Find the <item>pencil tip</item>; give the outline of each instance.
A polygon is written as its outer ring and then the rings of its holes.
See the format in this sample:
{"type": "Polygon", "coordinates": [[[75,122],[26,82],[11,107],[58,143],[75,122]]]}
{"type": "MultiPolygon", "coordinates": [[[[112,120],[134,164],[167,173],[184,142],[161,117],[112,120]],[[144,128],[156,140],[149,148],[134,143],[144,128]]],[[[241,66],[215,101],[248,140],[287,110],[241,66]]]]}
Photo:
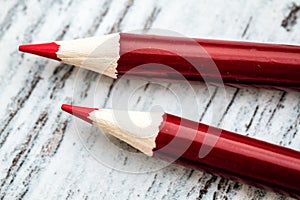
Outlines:
{"type": "Polygon", "coordinates": [[[59,45],[54,42],[51,43],[35,44],[20,45],[19,47],[19,51],[20,51],[37,55],[56,60],[61,61],[57,56],[56,52],[59,50],[60,45],[59,45]]]}
{"type": "Polygon", "coordinates": [[[92,123],[92,120],[88,118],[90,113],[95,110],[99,110],[96,108],[91,108],[75,106],[66,104],[63,104],[61,107],[62,110],[71,114],[89,123],[92,123]]]}

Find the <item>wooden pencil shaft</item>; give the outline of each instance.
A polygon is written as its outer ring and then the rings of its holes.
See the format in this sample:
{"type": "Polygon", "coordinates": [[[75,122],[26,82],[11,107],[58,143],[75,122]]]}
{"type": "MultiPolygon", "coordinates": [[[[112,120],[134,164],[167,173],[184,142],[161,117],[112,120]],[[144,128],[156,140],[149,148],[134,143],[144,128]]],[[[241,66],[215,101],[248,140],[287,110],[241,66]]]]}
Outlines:
{"type": "Polygon", "coordinates": [[[125,74],[140,77],[168,79],[182,79],[182,75],[186,79],[192,81],[199,81],[218,82],[222,79],[225,84],[238,87],[249,86],[269,88],[285,88],[298,90],[300,87],[300,47],[296,46],[239,42],[214,40],[167,37],[148,35],[139,35],[120,33],[120,56],[117,69],[119,77],[125,74]],[[151,66],[129,71],[135,67],[143,65],[149,63],[159,63],[171,67],[174,71],[165,68],[154,67],[151,71],[151,66]]]}
{"type": "Polygon", "coordinates": [[[154,156],[166,159],[177,158],[176,162],[183,165],[197,169],[206,170],[206,171],[261,187],[299,198],[300,196],[300,152],[295,151],[284,147],[275,145],[251,138],[238,134],[208,126],[203,124],[180,118],[169,114],[164,114],[164,121],[160,127],[160,131],[156,139],[156,147],[154,150],[154,156]],[[201,147],[212,149],[204,158],[199,158],[199,152],[201,147]]]}

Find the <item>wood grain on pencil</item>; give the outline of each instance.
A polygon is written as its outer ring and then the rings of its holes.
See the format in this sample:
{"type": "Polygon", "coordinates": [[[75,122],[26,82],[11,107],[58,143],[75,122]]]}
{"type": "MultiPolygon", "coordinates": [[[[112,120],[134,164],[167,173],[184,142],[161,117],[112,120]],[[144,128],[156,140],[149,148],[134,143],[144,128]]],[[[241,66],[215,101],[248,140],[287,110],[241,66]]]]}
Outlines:
{"type": "Polygon", "coordinates": [[[174,161],[185,166],[208,171],[228,178],[232,178],[238,180],[257,186],[273,190],[288,195],[299,198],[300,196],[300,152],[251,138],[227,131],[212,127],[165,113],[155,113],[132,111],[119,111],[115,110],[87,108],[68,105],[63,105],[61,109],[97,126],[112,135],[124,141],[148,155],[174,161]],[[199,156],[199,152],[202,146],[211,149],[206,156],[199,156]],[[127,125],[132,123],[135,119],[134,125],[141,126],[137,128],[127,125]],[[134,118],[118,117],[125,114],[134,118]],[[143,131],[137,132],[141,127],[143,131]],[[208,138],[210,142],[204,141],[208,138]]]}
{"type": "Polygon", "coordinates": [[[35,45],[22,45],[18,48],[22,51],[62,61],[62,62],[72,64],[104,74],[113,78],[118,78],[124,75],[129,78],[157,79],[162,80],[174,80],[205,81],[209,83],[220,84],[221,77],[225,84],[239,87],[248,86],[283,89],[300,89],[300,47],[288,45],[226,41],[202,39],[195,39],[179,37],[172,37],[149,35],[144,35],[121,33],[118,33],[109,35],[70,41],[62,41],[51,43],[35,45]],[[162,64],[169,67],[161,67],[162,64]],[[138,66],[148,65],[149,66],[139,67],[138,66]],[[156,65],[152,63],[161,64],[156,65]],[[57,51],[54,50],[58,47],[57,51]]]}

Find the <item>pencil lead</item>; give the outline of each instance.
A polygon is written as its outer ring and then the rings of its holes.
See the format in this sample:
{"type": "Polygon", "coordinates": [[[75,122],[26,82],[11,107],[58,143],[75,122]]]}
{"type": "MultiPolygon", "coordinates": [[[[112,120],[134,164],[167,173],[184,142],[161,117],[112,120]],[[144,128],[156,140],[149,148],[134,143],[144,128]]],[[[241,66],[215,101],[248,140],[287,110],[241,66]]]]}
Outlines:
{"type": "Polygon", "coordinates": [[[92,123],[92,120],[88,118],[90,113],[95,110],[99,110],[96,108],[91,108],[75,106],[66,104],[63,104],[61,107],[62,110],[71,114],[89,123],[92,123]]]}
{"type": "Polygon", "coordinates": [[[56,53],[59,49],[60,45],[59,45],[54,42],[50,43],[36,44],[32,44],[20,45],[19,47],[19,51],[20,51],[37,55],[52,59],[60,61],[62,60],[58,58],[56,53]]]}

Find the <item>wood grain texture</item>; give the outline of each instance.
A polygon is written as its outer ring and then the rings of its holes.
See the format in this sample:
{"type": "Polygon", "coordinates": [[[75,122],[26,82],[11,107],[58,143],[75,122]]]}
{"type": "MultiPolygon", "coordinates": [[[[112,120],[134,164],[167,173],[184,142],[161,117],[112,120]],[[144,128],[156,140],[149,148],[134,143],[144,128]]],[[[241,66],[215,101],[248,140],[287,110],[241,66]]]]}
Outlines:
{"type": "Polygon", "coordinates": [[[158,83],[148,83],[144,81],[124,80],[116,81],[85,70],[34,56],[17,52],[18,45],[24,43],[71,39],[121,31],[144,30],[148,28],[166,29],[193,37],[245,40],[280,43],[300,44],[300,0],[262,0],[244,1],[240,0],[226,1],[217,0],[167,1],[152,1],[122,0],[105,1],[91,0],[86,1],[72,0],[60,1],[13,0],[2,1],[0,9],[0,86],[1,94],[0,125],[0,199],[231,199],[291,199],[284,196],[212,175],[171,164],[161,169],[146,173],[127,173],[109,167],[127,169],[159,168],[159,162],[153,162],[142,156],[135,159],[125,152],[137,153],[123,143],[112,138],[103,137],[102,132],[61,112],[60,103],[73,103],[78,105],[141,110],[163,109],[170,113],[216,126],[294,149],[300,150],[300,93],[260,89],[207,88],[203,85],[197,85],[158,83]],[[100,154],[105,151],[106,157],[100,154]]]}

